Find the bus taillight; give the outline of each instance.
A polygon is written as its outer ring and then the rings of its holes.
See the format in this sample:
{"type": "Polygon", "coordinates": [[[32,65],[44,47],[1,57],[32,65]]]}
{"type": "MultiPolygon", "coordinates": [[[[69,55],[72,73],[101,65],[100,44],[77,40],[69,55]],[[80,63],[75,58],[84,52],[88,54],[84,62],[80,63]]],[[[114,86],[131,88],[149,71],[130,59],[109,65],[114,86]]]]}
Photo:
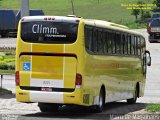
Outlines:
{"type": "Polygon", "coordinates": [[[20,82],[19,75],[19,71],[16,71],[15,76],[16,87],[17,86],[18,86],[20,82]]]}
{"type": "Polygon", "coordinates": [[[53,18],[49,17],[48,20],[51,20],[53,18]]]}
{"type": "Polygon", "coordinates": [[[76,20],[77,23],[81,22],[79,21],[81,20],[76,20]]]}
{"type": "Polygon", "coordinates": [[[55,20],[55,18],[53,17],[47,17],[49,18],[45,17],[44,20],[45,20],[48,21],[46,20],[52,21],[50,20],[55,20]]]}
{"type": "Polygon", "coordinates": [[[76,83],[75,81],[76,88],[80,88],[82,84],[82,75],[78,73],[76,75],[76,83]]]}

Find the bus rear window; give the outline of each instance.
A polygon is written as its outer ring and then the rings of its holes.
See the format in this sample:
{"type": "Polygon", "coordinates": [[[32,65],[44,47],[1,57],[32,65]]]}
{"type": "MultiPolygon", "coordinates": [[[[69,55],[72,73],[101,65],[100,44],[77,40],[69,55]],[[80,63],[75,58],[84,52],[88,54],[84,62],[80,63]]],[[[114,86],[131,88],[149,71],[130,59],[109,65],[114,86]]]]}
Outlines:
{"type": "Polygon", "coordinates": [[[77,39],[78,23],[63,22],[59,22],[43,21],[34,21],[30,22],[22,22],[21,27],[21,37],[24,42],[39,43],[70,43],[74,43],[76,40],[77,39]]]}

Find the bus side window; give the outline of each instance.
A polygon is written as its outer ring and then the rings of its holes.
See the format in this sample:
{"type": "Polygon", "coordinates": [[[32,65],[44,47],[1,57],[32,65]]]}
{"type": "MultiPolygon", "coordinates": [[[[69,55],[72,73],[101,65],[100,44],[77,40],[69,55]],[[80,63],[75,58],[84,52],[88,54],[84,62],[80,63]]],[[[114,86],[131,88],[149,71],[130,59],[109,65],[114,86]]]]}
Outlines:
{"type": "Polygon", "coordinates": [[[120,33],[120,54],[123,55],[123,33],[120,33]]]}
{"type": "Polygon", "coordinates": [[[127,37],[128,43],[127,41],[128,51],[128,55],[131,55],[131,35],[128,34],[127,37]]]}
{"type": "Polygon", "coordinates": [[[145,42],[145,40],[142,36],[141,38],[141,43],[142,49],[141,47],[142,50],[142,54],[145,50],[145,45],[146,47],[145,42]]]}
{"type": "Polygon", "coordinates": [[[98,29],[94,28],[93,33],[93,40],[92,38],[93,46],[92,51],[95,53],[97,53],[97,30],[98,29]]]}
{"type": "Polygon", "coordinates": [[[120,33],[116,33],[116,54],[120,54],[121,52],[121,37],[120,33]]]}
{"type": "Polygon", "coordinates": [[[97,43],[97,50],[98,54],[99,54],[103,53],[104,49],[103,51],[103,43],[102,30],[100,29],[98,29],[98,34],[97,38],[98,36],[97,43]]]}
{"type": "Polygon", "coordinates": [[[104,33],[104,53],[107,54],[108,52],[108,44],[109,34],[106,30],[104,33]]]}
{"type": "Polygon", "coordinates": [[[135,55],[138,55],[138,38],[139,37],[135,36],[135,55]]]}
{"type": "Polygon", "coordinates": [[[123,49],[123,54],[126,54],[127,53],[126,46],[126,37],[124,33],[122,36],[123,49]]]}
{"type": "Polygon", "coordinates": [[[131,55],[135,55],[135,46],[134,35],[131,35],[131,55]]]}
{"type": "Polygon", "coordinates": [[[108,53],[111,54],[112,52],[112,32],[111,33],[109,30],[108,35],[107,39],[108,37],[107,41],[108,49],[108,53]]]}
{"type": "Polygon", "coordinates": [[[85,46],[87,50],[92,51],[92,36],[93,32],[92,31],[92,27],[86,26],[85,27],[85,46]]]}
{"type": "Polygon", "coordinates": [[[103,54],[106,54],[106,40],[105,31],[104,29],[102,33],[102,37],[103,45],[102,43],[103,50],[103,54]]]}
{"type": "Polygon", "coordinates": [[[141,53],[141,40],[139,36],[138,35],[137,43],[138,55],[142,54],[141,53]]]}
{"type": "Polygon", "coordinates": [[[115,54],[116,52],[116,34],[114,30],[112,33],[112,54],[115,54]]]}

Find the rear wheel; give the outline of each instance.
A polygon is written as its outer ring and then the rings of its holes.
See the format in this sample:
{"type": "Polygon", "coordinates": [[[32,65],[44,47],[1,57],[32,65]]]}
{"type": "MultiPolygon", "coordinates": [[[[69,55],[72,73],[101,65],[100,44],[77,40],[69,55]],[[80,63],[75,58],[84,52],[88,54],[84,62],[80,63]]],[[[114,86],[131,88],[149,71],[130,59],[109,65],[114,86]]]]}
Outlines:
{"type": "Polygon", "coordinates": [[[92,110],[94,111],[92,112],[102,112],[105,104],[105,92],[102,88],[100,91],[100,92],[98,105],[93,106],[92,110]]]}
{"type": "Polygon", "coordinates": [[[133,98],[129,99],[127,99],[127,103],[130,104],[135,104],[137,100],[139,88],[137,87],[136,86],[135,94],[133,98]]]}
{"type": "Polygon", "coordinates": [[[58,104],[44,103],[38,103],[38,106],[41,112],[54,112],[58,110],[59,106],[58,104]]]}

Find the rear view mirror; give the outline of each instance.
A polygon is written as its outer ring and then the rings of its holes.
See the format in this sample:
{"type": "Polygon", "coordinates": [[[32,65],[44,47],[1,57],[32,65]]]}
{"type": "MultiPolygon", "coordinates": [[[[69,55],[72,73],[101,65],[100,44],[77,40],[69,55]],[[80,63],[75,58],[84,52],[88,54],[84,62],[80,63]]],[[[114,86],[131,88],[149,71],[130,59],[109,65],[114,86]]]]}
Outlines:
{"type": "Polygon", "coordinates": [[[147,58],[147,65],[150,66],[151,66],[151,57],[149,55],[147,58]]]}
{"type": "Polygon", "coordinates": [[[145,52],[145,53],[147,57],[146,58],[146,62],[148,66],[151,66],[151,58],[150,53],[147,49],[145,52]]]}

